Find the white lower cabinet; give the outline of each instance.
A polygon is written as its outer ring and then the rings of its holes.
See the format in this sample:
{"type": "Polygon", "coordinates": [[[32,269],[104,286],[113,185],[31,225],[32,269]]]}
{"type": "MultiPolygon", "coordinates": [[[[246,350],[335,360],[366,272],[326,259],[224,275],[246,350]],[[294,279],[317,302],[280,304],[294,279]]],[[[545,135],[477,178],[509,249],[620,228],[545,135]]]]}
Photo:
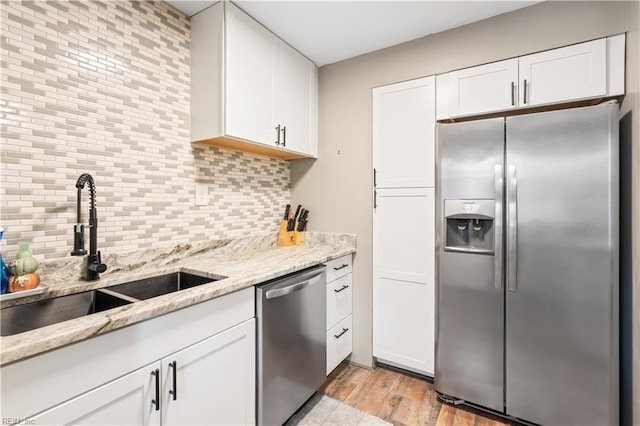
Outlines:
{"type": "Polygon", "coordinates": [[[327,360],[326,373],[328,376],[352,351],[352,302],[353,298],[352,275],[352,254],[326,262],[327,272],[327,294],[326,299],[327,313],[326,362],[327,360]]]}
{"type": "Polygon", "coordinates": [[[243,290],[166,314],[2,367],[1,397],[3,416],[31,420],[38,424],[174,425],[180,424],[235,425],[255,425],[255,309],[254,288],[243,290]]]}
{"type": "Polygon", "coordinates": [[[251,320],[196,344],[162,360],[162,421],[163,425],[196,424],[219,425],[251,424],[255,423],[255,345],[255,319],[251,320]]]}
{"type": "Polygon", "coordinates": [[[327,375],[337,367],[352,351],[352,315],[350,314],[327,332],[327,375]]]}
{"type": "Polygon", "coordinates": [[[62,425],[160,425],[160,413],[151,402],[155,397],[155,374],[159,369],[160,363],[158,362],[142,368],[57,406],[31,418],[37,424],[62,425]]]}

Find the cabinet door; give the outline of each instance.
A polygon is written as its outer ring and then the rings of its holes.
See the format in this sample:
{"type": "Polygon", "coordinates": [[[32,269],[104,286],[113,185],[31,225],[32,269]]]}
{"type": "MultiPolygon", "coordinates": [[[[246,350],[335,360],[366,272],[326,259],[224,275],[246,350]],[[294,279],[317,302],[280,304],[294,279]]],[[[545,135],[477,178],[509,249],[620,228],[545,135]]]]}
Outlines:
{"type": "Polygon", "coordinates": [[[156,378],[153,373],[160,367],[160,363],[155,363],[106,384],[46,411],[32,418],[35,424],[122,425],[160,425],[160,411],[155,409],[155,404],[151,402],[156,398],[155,392],[156,388],[155,384],[156,378]]]}
{"type": "Polygon", "coordinates": [[[526,56],[519,58],[519,90],[520,106],[533,106],[607,95],[607,79],[606,38],[592,41],[526,56]]]}
{"type": "Polygon", "coordinates": [[[163,408],[163,425],[186,424],[231,425],[243,425],[255,424],[255,320],[251,319],[183,350],[162,360],[163,384],[162,388],[163,408]]]}
{"type": "Polygon", "coordinates": [[[375,183],[378,188],[395,187],[425,187],[434,186],[434,137],[435,115],[435,76],[428,77],[373,89],[373,163],[375,171],[375,183]]]}
{"type": "Polygon", "coordinates": [[[377,190],[377,207],[374,214],[373,241],[374,250],[373,265],[374,274],[373,301],[373,354],[380,360],[425,374],[434,375],[434,329],[435,323],[434,294],[434,229],[434,188],[421,188],[416,189],[395,189],[377,190]]]}
{"type": "Polygon", "coordinates": [[[226,38],[225,61],[226,66],[225,77],[225,106],[225,130],[227,135],[273,146],[277,138],[274,121],[274,77],[277,55],[278,39],[264,27],[229,2],[226,2],[226,38]]]}
{"type": "Polygon", "coordinates": [[[518,58],[502,61],[456,71],[449,73],[449,112],[452,117],[476,114],[511,109],[517,107],[517,99],[516,86],[518,79],[518,58]]]}
{"type": "Polygon", "coordinates": [[[315,156],[317,155],[317,143],[314,137],[315,128],[312,116],[316,111],[312,104],[315,100],[316,80],[316,69],[314,64],[283,41],[279,40],[278,59],[276,70],[276,124],[282,126],[281,142],[284,148],[295,151],[315,156]]]}

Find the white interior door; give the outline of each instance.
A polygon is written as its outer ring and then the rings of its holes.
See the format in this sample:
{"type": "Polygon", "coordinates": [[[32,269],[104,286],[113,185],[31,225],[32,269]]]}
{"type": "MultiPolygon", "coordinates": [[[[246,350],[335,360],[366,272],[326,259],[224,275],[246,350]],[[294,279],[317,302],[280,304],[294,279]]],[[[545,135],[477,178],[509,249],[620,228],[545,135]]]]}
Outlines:
{"type": "Polygon", "coordinates": [[[378,188],[401,187],[430,187],[434,185],[434,137],[435,115],[435,76],[390,85],[373,89],[373,166],[375,170],[375,183],[378,188]]]}
{"type": "Polygon", "coordinates": [[[425,374],[433,375],[434,369],[435,287],[434,268],[434,188],[415,188],[411,189],[377,189],[377,207],[374,213],[373,243],[374,247],[373,266],[374,277],[373,298],[374,324],[373,353],[379,360],[425,374]]]}

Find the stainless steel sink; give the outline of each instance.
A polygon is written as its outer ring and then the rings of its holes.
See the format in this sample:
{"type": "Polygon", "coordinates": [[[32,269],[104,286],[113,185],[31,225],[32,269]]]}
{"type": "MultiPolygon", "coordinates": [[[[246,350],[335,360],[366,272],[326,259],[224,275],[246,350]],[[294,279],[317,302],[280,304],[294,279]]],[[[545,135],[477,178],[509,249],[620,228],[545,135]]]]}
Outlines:
{"type": "Polygon", "coordinates": [[[142,279],[91,291],[58,297],[6,308],[0,309],[0,336],[7,336],[32,330],[60,322],[80,317],[118,307],[142,300],[147,299],[216,281],[216,279],[182,272],[178,272],[142,279]]]}
{"type": "Polygon", "coordinates": [[[1,309],[0,314],[0,336],[7,336],[28,331],[64,321],[122,306],[132,303],[132,301],[100,290],[94,290],[86,292],[68,295],[1,309]]]}
{"type": "Polygon", "coordinates": [[[151,298],[216,281],[216,279],[201,276],[183,272],[177,272],[169,274],[143,279],[109,287],[109,290],[131,297],[142,300],[151,298]]]}

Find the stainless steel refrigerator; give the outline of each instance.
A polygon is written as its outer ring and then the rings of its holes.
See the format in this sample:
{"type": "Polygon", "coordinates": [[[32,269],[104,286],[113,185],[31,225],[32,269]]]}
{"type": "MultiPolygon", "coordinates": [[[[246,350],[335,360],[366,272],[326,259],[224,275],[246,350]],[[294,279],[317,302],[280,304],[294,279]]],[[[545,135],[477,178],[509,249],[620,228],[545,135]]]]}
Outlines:
{"type": "Polygon", "coordinates": [[[530,422],[552,425],[615,425],[619,423],[618,330],[618,105],[614,101],[596,106],[449,124],[437,125],[436,240],[436,297],[437,301],[435,387],[442,397],[492,409],[530,422]]]}

